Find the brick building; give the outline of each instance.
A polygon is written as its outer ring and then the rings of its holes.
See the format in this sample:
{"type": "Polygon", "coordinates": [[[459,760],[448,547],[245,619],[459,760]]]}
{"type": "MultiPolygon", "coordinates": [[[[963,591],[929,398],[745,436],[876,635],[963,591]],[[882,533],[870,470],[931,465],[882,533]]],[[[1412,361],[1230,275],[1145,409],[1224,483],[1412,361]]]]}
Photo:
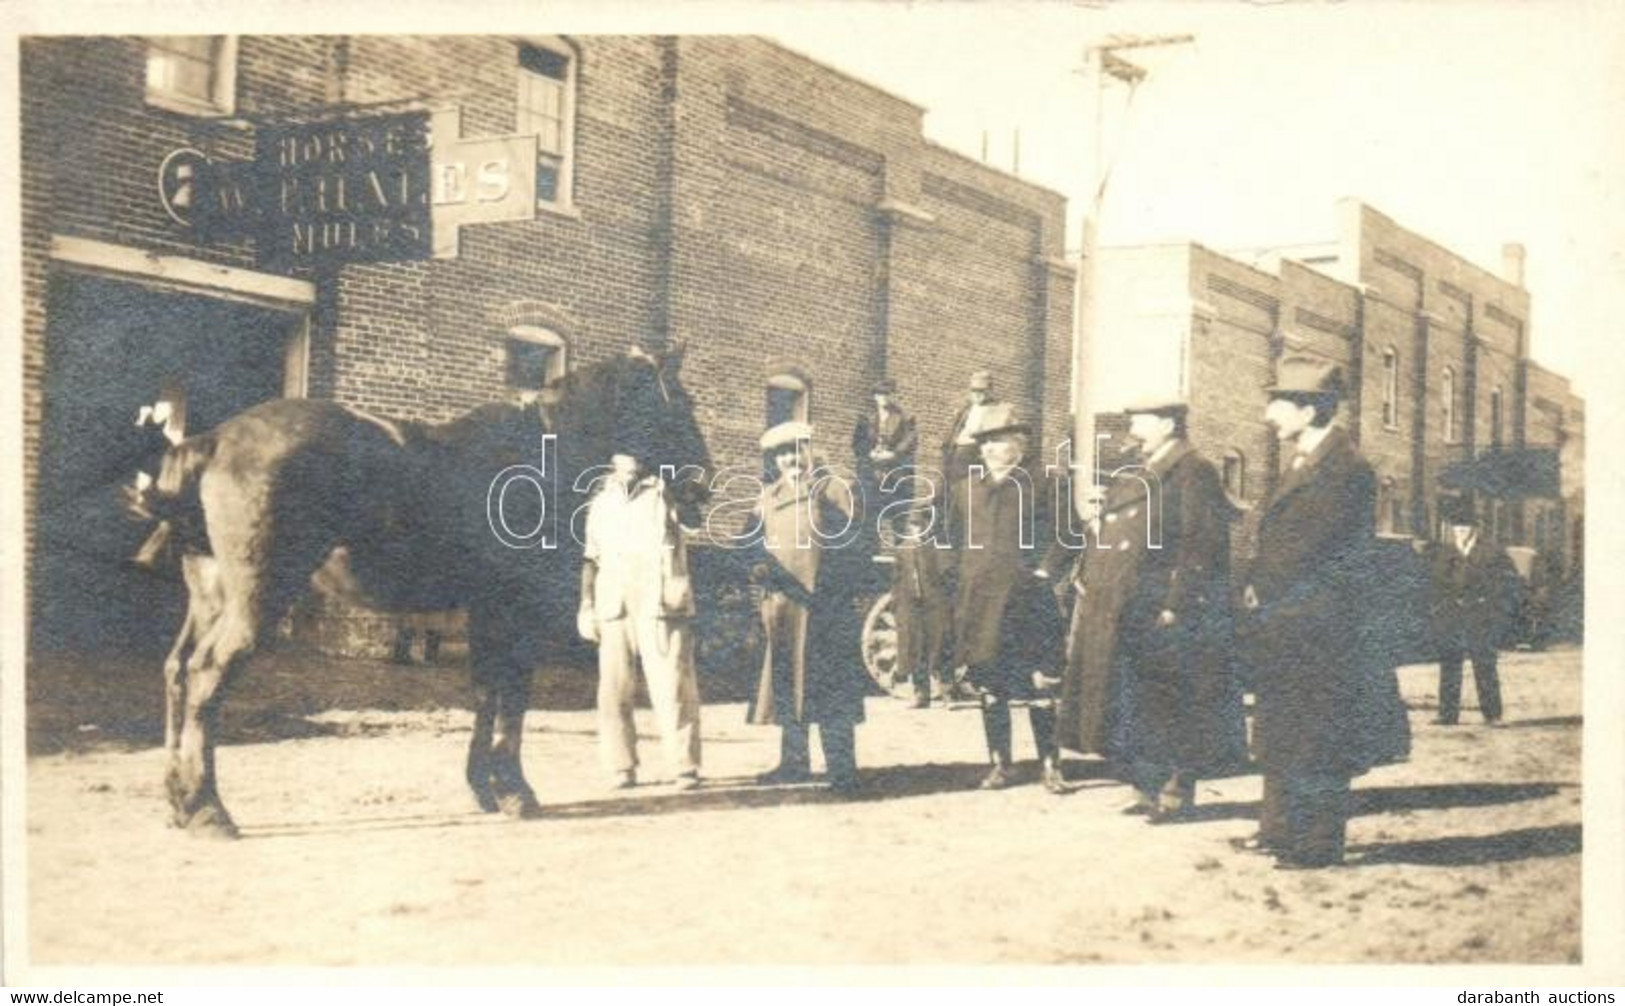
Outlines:
{"type": "Polygon", "coordinates": [[[1481,479],[1507,459],[1535,457],[1536,465],[1512,464],[1520,477],[1482,505],[1493,535],[1504,545],[1529,545],[1557,557],[1563,574],[1578,572],[1582,560],[1584,407],[1566,381],[1529,359],[1529,295],[1522,287],[1522,249],[1508,245],[1503,275],[1492,274],[1352,199],[1340,205],[1340,238],[1332,243],[1240,259],[1193,244],[1106,249],[1097,268],[1099,325],[1086,378],[1098,382],[1094,400],[1106,411],[1146,392],[1177,392],[1192,402],[1192,438],[1221,467],[1231,496],[1255,504],[1270,491],[1281,468],[1277,445],[1263,419],[1263,387],[1281,355],[1307,353],[1342,365],[1353,389],[1342,420],[1376,470],[1379,486],[1377,527],[1385,536],[1433,538],[1439,493],[1469,474],[1481,479]],[[1543,477],[1542,453],[1552,452],[1552,477],[1543,477]]]}
{"type": "Polygon", "coordinates": [[[256,401],[285,394],[331,398],[385,415],[438,421],[649,337],[686,343],[685,377],[718,463],[754,461],[756,437],[769,419],[801,415],[823,426],[826,450],[837,457],[877,375],[894,377],[928,444],[941,438],[970,371],[987,367],[1051,443],[1065,435],[1073,271],[1062,261],[1064,199],[924,140],[921,108],[770,42],[750,37],[192,37],[27,38],[21,45],[25,467],[32,591],[98,591],[115,607],[140,593],[113,573],[89,579],[50,562],[95,514],[72,512],[85,486],[118,472],[120,441],[141,404],[171,400],[193,434],[256,401]],[[481,164],[456,166],[456,140],[535,135],[534,219],[468,225],[434,237],[454,255],[393,262],[268,266],[253,237],[203,237],[187,221],[187,157],[222,162],[251,160],[257,134],[278,124],[410,109],[432,111],[435,220],[462,188],[486,184],[481,164]]]}

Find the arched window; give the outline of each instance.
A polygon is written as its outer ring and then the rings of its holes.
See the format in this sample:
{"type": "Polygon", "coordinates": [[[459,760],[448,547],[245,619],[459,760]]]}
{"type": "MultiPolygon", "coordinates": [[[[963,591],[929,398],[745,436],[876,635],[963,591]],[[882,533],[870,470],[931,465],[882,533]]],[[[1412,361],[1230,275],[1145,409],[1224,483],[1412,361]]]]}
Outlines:
{"type": "Polygon", "coordinates": [[[782,372],[773,375],[768,379],[766,391],[766,425],[770,427],[786,421],[808,421],[810,416],[810,383],[804,378],[795,374],[782,372]]]}
{"type": "Polygon", "coordinates": [[[1441,383],[1441,395],[1443,411],[1443,438],[1446,443],[1457,443],[1456,400],[1456,381],[1454,369],[1447,366],[1443,371],[1441,383]]]}
{"type": "Polygon", "coordinates": [[[1396,430],[1399,426],[1399,356],[1397,350],[1391,346],[1383,351],[1382,415],[1384,427],[1396,430]]]}
{"type": "Polygon", "coordinates": [[[537,136],[536,198],[540,207],[569,208],[573,202],[573,138],[575,123],[575,94],[579,61],[573,48],[562,40],[536,37],[519,46],[518,57],[517,134],[537,136]]]}
{"type": "Polygon", "coordinates": [[[1224,489],[1233,500],[1240,501],[1245,500],[1246,484],[1246,457],[1240,450],[1230,449],[1224,454],[1222,476],[1224,489]]]}
{"type": "Polygon", "coordinates": [[[1498,447],[1502,445],[1503,391],[1501,385],[1497,385],[1491,390],[1490,403],[1490,439],[1492,446],[1498,447]]]}
{"type": "Polygon", "coordinates": [[[568,364],[568,345],[564,338],[551,330],[531,325],[517,325],[508,329],[505,347],[508,386],[523,392],[539,391],[550,381],[562,376],[566,372],[568,364]]]}

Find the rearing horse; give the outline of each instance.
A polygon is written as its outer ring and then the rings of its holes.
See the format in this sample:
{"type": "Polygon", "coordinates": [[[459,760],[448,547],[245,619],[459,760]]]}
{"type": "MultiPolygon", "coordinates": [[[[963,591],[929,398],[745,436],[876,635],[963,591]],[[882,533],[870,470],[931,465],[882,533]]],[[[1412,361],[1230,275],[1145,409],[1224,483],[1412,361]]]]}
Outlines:
{"type": "Polygon", "coordinates": [[[171,449],[150,498],[152,513],[173,515],[189,597],[188,616],[166,664],[167,788],[175,824],[195,832],[234,837],[237,831],[218,794],[213,752],[224,691],[309,586],[380,610],[406,612],[466,607],[476,715],[466,777],[481,809],[527,818],[541,809],[520,765],[520,745],[532,670],[541,657],[573,631],[580,556],[569,525],[578,476],[608,462],[611,449],[635,453],[648,471],[675,470],[671,493],[680,506],[701,501],[711,464],[687,394],[677,379],[680,351],[656,357],[635,351],[559,378],[530,405],[486,405],[442,426],[386,420],[328,401],[280,400],[258,405],[171,449]],[[493,500],[501,503],[505,528],[554,527],[553,542],[529,547],[497,534],[493,500]],[[493,480],[517,464],[534,473],[512,493],[492,493],[493,480]]]}

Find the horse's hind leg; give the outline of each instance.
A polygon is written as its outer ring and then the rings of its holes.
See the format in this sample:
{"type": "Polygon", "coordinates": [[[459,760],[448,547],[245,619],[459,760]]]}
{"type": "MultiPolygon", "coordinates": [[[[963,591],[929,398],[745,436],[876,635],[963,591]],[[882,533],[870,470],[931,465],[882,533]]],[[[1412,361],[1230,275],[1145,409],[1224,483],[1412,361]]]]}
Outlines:
{"type": "Polygon", "coordinates": [[[220,605],[214,559],[203,555],[189,555],[182,558],[182,569],[188,592],[188,604],[183,624],[164,662],[166,697],[165,742],[172,766],[178,756],[178,746],[186,684],[185,673],[186,664],[200,639],[218,617],[220,605]]]}

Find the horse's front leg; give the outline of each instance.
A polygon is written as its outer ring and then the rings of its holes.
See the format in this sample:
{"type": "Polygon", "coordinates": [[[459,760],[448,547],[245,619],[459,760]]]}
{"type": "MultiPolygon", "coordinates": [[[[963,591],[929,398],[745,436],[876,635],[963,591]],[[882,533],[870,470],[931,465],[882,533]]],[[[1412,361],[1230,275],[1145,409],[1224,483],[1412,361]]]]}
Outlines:
{"type": "Polygon", "coordinates": [[[481,666],[476,655],[472,672],[473,682],[475,719],[467,756],[466,779],[473,792],[479,808],[484,812],[493,813],[500,809],[493,787],[492,745],[497,705],[497,690],[490,678],[489,670],[481,666]]]}
{"type": "Polygon", "coordinates": [[[520,666],[510,663],[503,667],[497,683],[497,730],[492,746],[492,773],[496,796],[502,811],[510,817],[529,819],[540,816],[542,808],[523,773],[520,755],[525,714],[528,710],[532,672],[528,666],[520,666]]]}

